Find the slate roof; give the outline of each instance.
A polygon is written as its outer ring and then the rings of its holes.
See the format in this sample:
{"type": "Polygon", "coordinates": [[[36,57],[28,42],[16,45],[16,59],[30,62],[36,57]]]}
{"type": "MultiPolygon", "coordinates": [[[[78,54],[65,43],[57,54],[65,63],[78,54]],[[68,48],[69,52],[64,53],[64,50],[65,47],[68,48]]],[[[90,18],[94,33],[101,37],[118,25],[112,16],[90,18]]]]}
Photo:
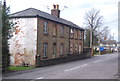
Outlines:
{"type": "Polygon", "coordinates": [[[28,9],[14,13],[10,15],[10,18],[18,18],[31,17],[40,17],[54,21],[60,23],[67,25],[71,27],[77,28],[84,31],[84,29],[75,24],[70,21],[64,20],[66,19],[58,18],[50,14],[36,9],[32,8],[28,8],[28,9]]]}

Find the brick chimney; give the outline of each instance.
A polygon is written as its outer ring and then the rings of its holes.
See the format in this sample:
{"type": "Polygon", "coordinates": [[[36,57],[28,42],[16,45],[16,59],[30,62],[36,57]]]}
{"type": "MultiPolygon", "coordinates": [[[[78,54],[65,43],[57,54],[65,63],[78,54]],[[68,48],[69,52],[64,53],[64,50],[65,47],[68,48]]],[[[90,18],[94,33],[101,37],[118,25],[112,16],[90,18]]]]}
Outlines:
{"type": "Polygon", "coordinates": [[[60,13],[59,6],[57,3],[57,5],[53,5],[53,9],[51,11],[51,15],[55,16],[59,18],[60,17],[60,13]]]}

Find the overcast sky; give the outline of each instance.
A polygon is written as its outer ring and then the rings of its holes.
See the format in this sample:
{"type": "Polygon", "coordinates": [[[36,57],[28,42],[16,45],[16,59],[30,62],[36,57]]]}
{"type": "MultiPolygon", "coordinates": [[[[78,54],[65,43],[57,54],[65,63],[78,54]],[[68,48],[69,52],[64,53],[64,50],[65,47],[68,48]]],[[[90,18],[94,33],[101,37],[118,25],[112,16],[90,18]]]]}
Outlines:
{"type": "Polygon", "coordinates": [[[35,8],[48,13],[51,13],[52,5],[55,4],[59,4],[61,12],[60,15],[60,17],[68,20],[71,21],[76,24],[80,26],[80,27],[84,27],[84,20],[85,12],[86,12],[93,8],[100,10],[100,14],[104,17],[104,26],[109,26],[109,27],[111,31],[112,36],[114,32],[114,39],[117,40],[118,40],[118,4],[119,0],[6,0],[8,7],[9,5],[11,9],[11,13],[13,13],[29,8],[35,8]],[[64,6],[66,6],[69,8],[65,8],[64,10],[64,6]]]}

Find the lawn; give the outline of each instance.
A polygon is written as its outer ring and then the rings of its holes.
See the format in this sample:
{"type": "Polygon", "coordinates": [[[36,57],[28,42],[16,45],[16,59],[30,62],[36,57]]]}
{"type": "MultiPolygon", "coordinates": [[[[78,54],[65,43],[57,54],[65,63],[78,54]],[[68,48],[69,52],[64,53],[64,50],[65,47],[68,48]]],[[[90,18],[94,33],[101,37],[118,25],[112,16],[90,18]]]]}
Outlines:
{"type": "Polygon", "coordinates": [[[12,71],[17,71],[22,70],[33,69],[35,67],[21,67],[9,66],[9,70],[12,71]]]}

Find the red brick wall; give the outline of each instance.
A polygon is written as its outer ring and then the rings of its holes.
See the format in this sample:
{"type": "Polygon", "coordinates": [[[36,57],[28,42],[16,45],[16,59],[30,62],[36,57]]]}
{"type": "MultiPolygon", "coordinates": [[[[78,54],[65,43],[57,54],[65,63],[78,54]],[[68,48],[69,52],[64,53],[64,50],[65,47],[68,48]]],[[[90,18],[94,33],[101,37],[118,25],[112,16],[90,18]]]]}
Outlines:
{"type": "MultiPolygon", "coordinates": [[[[54,22],[46,19],[40,18],[38,18],[38,31],[37,46],[37,55],[38,53],[41,57],[41,60],[43,60],[55,58],[59,58],[60,56],[60,44],[63,43],[64,45],[64,53],[63,58],[65,55],[66,57],[68,53],[69,54],[69,28],[71,28],[65,25],[54,22]],[[43,43],[48,43],[48,51],[47,58],[44,59],[43,56],[43,43]],[[47,21],[48,23],[48,33],[46,36],[43,31],[44,29],[44,21],[47,21]],[[53,43],[56,43],[56,56],[53,56],[53,43]],[[64,26],[64,35],[62,38],[61,35],[61,26],[64,26]],[[53,29],[56,25],[56,36],[53,36],[53,29]]],[[[75,44],[81,44],[82,46],[83,47],[83,41],[79,39],[77,39],[75,38],[75,34],[78,34],[78,36],[80,35],[76,32],[80,32],[79,31],[78,29],[74,29],[74,38],[72,39],[70,39],[70,42],[73,42],[73,52],[75,52],[75,44]]],[[[78,49],[77,52],[75,53],[78,53],[78,49]]],[[[82,47],[82,51],[83,49],[82,47]]]]}

